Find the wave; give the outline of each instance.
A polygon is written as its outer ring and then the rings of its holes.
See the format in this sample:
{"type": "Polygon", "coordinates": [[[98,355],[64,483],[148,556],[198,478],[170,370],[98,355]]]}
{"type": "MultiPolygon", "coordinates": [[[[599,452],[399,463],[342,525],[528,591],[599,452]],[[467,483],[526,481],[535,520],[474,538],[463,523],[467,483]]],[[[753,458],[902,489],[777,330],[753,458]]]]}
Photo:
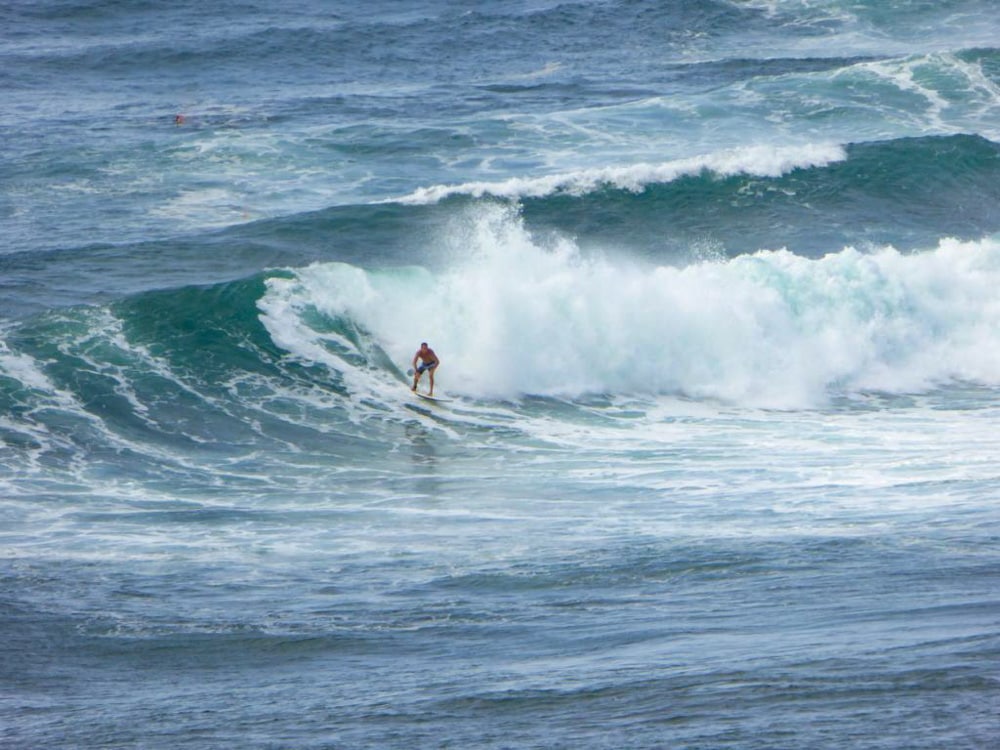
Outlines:
{"type": "Polygon", "coordinates": [[[353,387],[366,391],[369,367],[383,373],[385,365],[372,359],[372,351],[403,369],[418,341],[430,340],[444,362],[438,377],[447,389],[475,398],[510,398],[527,394],[574,398],[589,394],[675,394],[747,404],[787,407],[818,405],[835,393],[918,391],[952,379],[1000,384],[995,286],[1000,279],[1000,245],[995,238],[972,242],[946,240],[925,252],[905,255],[890,246],[868,253],[850,247],[814,260],[783,251],[762,251],[727,260],[707,260],[682,267],[654,266],[612,257],[584,257],[575,244],[562,238],[542,245],[513,211],[480,206],[464,241],[475,244],[469,255],[441,274],[417,267],[370,270],[342,263],[322,263],[267,281],[267,292],[259,303],[263,321],[274,342],[303,361],[320,362],[338,371],[352,371],[353,387]],[[325,328],[331,321],[352,326],[354,337],[333,336],[325,328]],[[344,352],[358,359],[359,371],[344,352]]]}
{"type": "Polygon", "coordinates": [[[872,143],[775,149],[763,146],[656,165],[638,165],[492,183],[433,186],[403,199],[403,204],[432,206],[480,200],[488,196],[522,205],[524,219],[535,229],[557,230],[577,238],[583,246],[622,247],[665,263],[671,258],[686,260],[707,248],[732,256],[761,249],[786,247],[799,254],[819,257],[835,247],[892,245],[907,250],[928,246],[944,235],[972,239],[1000,231],[1000,146],[979,136],[959,135],[899,139],[872,143]]]}
{"type": "Polygon", "coordinates": [[[368,266],[332,260],[210,285],[139,293],[107,306],[76,306],[6,323],[0,339],[0,430],[6,447],[26,451],[11,467],[42,466],[54,455],[81,471],[93,471],[105,461],[126,462],[129,475],[174,482],[174,476],[199,477],[192,455],[230,456],[227,470],[248,484],[271,481],[240,457],[248,451],[328,451],[331,433],[352,438],[339,452],[364,451],[384,427],[408,419],[405,369],[422,339],[431,342],[443,361],[437,384],[470,408],[535,397],[585,404],[592,398],[684,398],[753,407],[812,408],[874,392],[902,394],[925,392],[955,381],[1000,387],[1000,314],[995,291],[1000,280],[1000,237],[941,241],[921,252],[903,253],[889,246],[867,251],[847,247],[813,259],[778,250],[705,258],[682,266],[657,264],[616,253],[586,253],[568,238],[532,232],[515,208],[480,203],[466,208],[464,229],[452,239],[464,250],[441,268],[412,265],[368,266]]]}
{"type": "Polygon", "coordinates": [[[517,177],[494,182],[480,181],[451,185],[430,185],[402,197],[382,202],[409,205],[434,204],[455,196],[490,197],[518,200],[568,195],[578,197],[614,189],[640,194],[652,187],[673,183],[685,178],[702,177],[717,180],[740,176],[779,180],[793,173],[830,173],[838,164],[853,162],[857,189],[864,186],[861,170],[869,171],[869,178],[880,182],[875,189],[887,189],[898,184],[888,182],[888,177],[896,177],[904,164],[916,184],[937,172],[950,175],[957,168],[971,170],[974,177],[981,170],[994,177],[1000,146],[977,135],[955,135],[908,138],[861,144],[809,144],[801,146],[752,146],[655,164],[641,164],[595,168],[535,177],[517,177]],[[889,166],[879,168],[879,163],[888,160],[889,166]]]}
{"type": "MultiPolygon", "coordinates": [[[[437,265],[328,260],[211,284],[133,293],[109,304],[57,308],[4,323],[0,336],[0,465],[12,477],[37,479],[58,495],[111,471],[122,481],[203,495],[205,485],[220,481],[249,492],[289,482],[287,456],[314,455],[348,466],[365,466],[365,457],[395,443],[416,417],[404,372],[419,341],[428,340],[443,360],[436,386],[457,399],[460,406],[432,420],[435,429],[489,442],[515,432],[550,441],[591,422],[591,405],[624,402],[653,415],[663,400],[804,410],[866,400],[872,394],[921,394],[958,382],[1000,388],[1000,311],[995,298],[1000,275],[1000,236],[941,240],[918,252],[844,247],[813,258],[778,249],[737,255],[709,254],[681,265],[657,262],[623,252],[586,250],[563,234],[534,231],[516,206],[476,201],[454,214],[437,265]]],[[[641,418],[622,430],[649,423],[641,418]]]]}
{"type": "Polygon", "coordinates": [[[526,230],[540,237],[552,234],[572,238],[583,254],[619,251],[655,264],[684,265],[706,257],[735,257],[765,249],[785,249],[815,259],[849,245],[865,250],[890,245],[904,253],[934,247],[943,236],[971,241],[1000,232],[1000,145],[978,136],[958,135],[893,140],[806,151],[746,151],[634,172],[622,166],[601,175],[617,175],[617,183],[597,182],[597,172],[568,176],[560,184],[535,181],[524,196],[510,183],[509,198],[479,197],[477,188],[426,204],[398,203],[350,204],[161,240],[115,244],[88,244],[0,254],[0,314],[15,319],[47,308],[118,299],[151,289],[233,281],[268,267],[298,267],[314,262],[342,261],[366,269],[412,264],[435,270],[447,268],[476,246],[465,238],[474,224],[466,218],[482,204],[497,204],[517,210],[526,230]]]}
{"type": "Polygon", "coordinates": [[[642,164],[620,167],[591,168],[568,173],[526,178],[512,178],[496,182],[473,182],[456,185],[441,185],[422,188],[394,201],[405,204],[435,203],[452,196],[463,195],[479,198],[485,196],[520,199],[565,194],[578,196],[610,187],[638,192],[652,184],[671,182],[685,176],[693,176],[708,172],[720,177],[742,174],[766,177],[778,177],[794,169],[822,166],[847,158],[843,146],[822,144],[797,147],[755,146],[731,150],[709,155],[654,164],[642,164]]]}

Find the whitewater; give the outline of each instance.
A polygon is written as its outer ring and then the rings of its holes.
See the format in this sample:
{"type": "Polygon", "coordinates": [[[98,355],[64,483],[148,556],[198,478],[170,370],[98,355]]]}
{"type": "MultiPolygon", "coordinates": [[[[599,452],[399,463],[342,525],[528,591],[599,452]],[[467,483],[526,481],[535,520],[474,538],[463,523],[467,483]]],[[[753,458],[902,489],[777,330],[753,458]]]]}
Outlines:
{"type": "Polygon", "coordinates": [[[820,407],[832,397],[878,392],[918,392],[955,381],[997,386],[1000,309],[995,292],[1000,270],[1000,249],[994,239],[966,243],[948,239],[927,252],[903,255],[890,246],[862,253],[851,247],[815,259],[799,257],[781,248],[730,259],[711,258],[684,266],[652,266],[612,256],[584,256],[573,242],[561,238],[548,247],[540,245],[509,208],[480,206],[449,252],[457,259],[443,274],[412,266],[371,272],[345,263],[314,264],[289,277],[270,278],[259,306],[273,341],[305,361],[322,363],[338,371],[354,369],[347,353],[377,366],[372,350],[392,362],[405,362],[428,324],[412,312],[415,298],[435,299],[435,340],[443,350],[457,353],[446,368],[452,391],[478,397],[554,396],[571,398],[591,394],[670,394],[771,408],[820,407]],[[308,314],[319,314],[326,325],[343,321],[364,340],[356,342],[307,324],[308,314]]]}

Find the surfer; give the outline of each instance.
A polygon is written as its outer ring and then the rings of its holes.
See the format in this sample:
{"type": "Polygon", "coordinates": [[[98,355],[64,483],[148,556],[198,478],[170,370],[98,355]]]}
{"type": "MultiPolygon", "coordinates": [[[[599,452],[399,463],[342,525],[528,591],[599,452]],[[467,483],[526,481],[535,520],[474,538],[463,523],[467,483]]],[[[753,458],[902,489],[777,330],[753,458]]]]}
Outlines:
{"type": "Polygon", "coordinates": [[[441,362],[434,351],[430,348],[426,342],[422,342],[413,359],[412,365],[414,372],[414,380],[411,390],[416,391],[418,383],[424,371],[429,371],[429,380],[430,386],[429,395],[433,397],[435,371],[441,362]],[[418,366],[418,360],[422,363],[418,366]]]}

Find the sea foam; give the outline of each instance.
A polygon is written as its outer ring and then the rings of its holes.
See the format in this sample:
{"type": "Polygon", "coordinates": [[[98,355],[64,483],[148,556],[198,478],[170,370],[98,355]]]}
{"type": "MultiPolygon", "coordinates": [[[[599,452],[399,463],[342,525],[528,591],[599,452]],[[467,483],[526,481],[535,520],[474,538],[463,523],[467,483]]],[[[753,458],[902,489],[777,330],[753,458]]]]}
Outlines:
{"type": "Polygon", "coordinates": [[[534,177],[515,177],[495,182],[481,181],[452,185],[436,185],[419,189],[398,200],[406,204],[426,204],[438,202],[452,196],[461,195],[476,197],[491,196],[511,199],[547,196],[557,194],[583,195],[605,187],[612,187],[640,193],[647,185],[671,182],[679,178],[708,172],[721,177],[743,174],[765,177],[777,177],[799,168],[821,167],[846,159],[846,148],[837,144],[814,144],[805,146],[779,147],[759,145],[723,151],[712,154],[656,163],[643,163],[624,166],[592,168],[534,177]]]}

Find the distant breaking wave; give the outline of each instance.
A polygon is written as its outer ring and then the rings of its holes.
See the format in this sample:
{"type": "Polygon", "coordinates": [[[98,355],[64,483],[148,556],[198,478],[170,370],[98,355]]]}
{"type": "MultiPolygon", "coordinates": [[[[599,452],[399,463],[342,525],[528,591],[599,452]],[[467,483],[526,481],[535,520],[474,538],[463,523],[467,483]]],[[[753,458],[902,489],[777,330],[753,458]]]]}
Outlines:
{"type": "Polygon", "coordinates": [[[717,153],[653,164],[645,163],[626,166],[593,168],[536,177],[516,177],[494,182],[476,181],[453,185],[436,185],[422,188],[394,201],[407,204],[432,204],[457,195],[479,198],[489,196],[514,199],[543,197],[558,194],[583,195],[609,186],[638,193],[649,185],[670,182],[686,176],[694,176],[707,172],[723,177],[741,174],[763,177],[779,177],[797,169],[823,167],[847,159],[847,149],[839,144],[811,144],[791,147],[756,146],[723,151],[717,153]]]}

